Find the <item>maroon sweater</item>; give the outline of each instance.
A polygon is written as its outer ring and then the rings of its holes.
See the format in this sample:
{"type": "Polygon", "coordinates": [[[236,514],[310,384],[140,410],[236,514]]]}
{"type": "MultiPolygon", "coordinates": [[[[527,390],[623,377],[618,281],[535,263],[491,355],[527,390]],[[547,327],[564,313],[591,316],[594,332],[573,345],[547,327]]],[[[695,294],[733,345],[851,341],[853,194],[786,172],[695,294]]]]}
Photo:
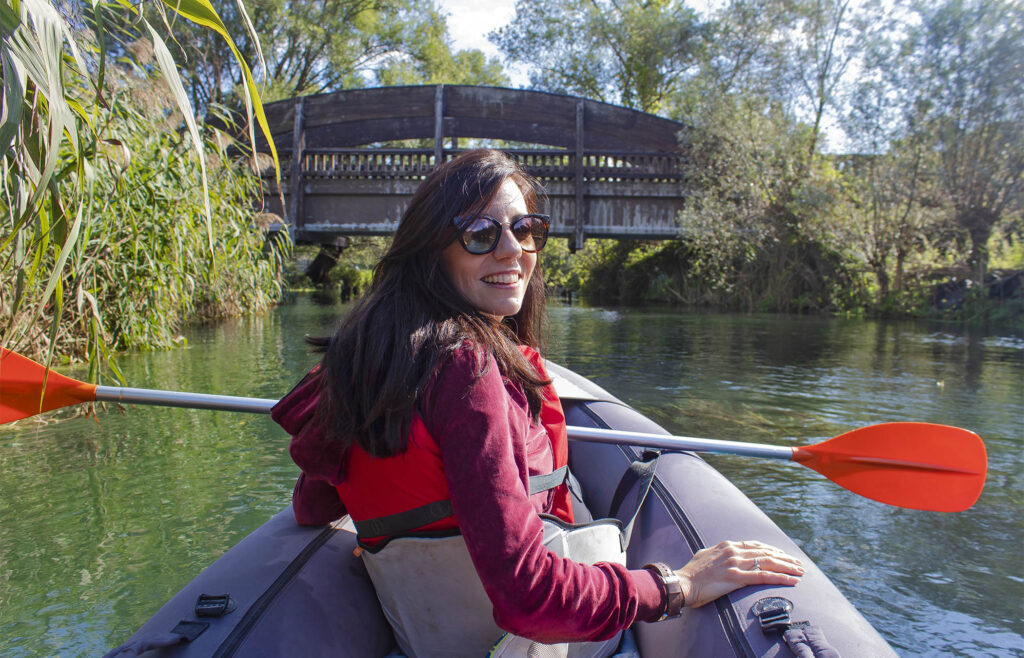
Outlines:
{"type": "MultiPolygon", "coordinates": [[[[531,474],[527,445],[532,420],[523,391],[503,378],[492,355],[482,376],[478,376],[478,361],[469,347],[457,350],[439,369],[432,382],[431,409],[424,410],[423,421],[439,446],[455,516],[478,574],[493,605],[495,622],[506,631],[544,642],[606,639],[638,620],[657,620],[666,605],[664,590],[649,570],[630,570],[610,562],[589,566],[558,557],[542,546],[543,530],[536,503],[528,494],[528,479],[531,474]]],[[[291,455],[302,470],[293,494],[293,508],[299,524],[323,525],[347,513],[335,486],[343,480],[345,462],[337,444],[311,422],[319,388],[316,369],[275,406],[271,416],[292,436],[291,455]]],[[[410,501],[409,509],[423,503],[410,501]]]]}

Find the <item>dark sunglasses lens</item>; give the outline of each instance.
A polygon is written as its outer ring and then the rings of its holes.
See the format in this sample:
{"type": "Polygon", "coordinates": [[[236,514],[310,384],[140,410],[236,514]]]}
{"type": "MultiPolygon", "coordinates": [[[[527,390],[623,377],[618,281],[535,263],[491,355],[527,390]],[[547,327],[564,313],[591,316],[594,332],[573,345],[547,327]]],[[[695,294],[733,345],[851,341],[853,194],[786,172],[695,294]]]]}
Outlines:
{"type": "Polygon", "coordinates": [[[471,221],[461,232],[461,240],[468,252],[475,254],[482,254],[487,252],[492,249],[500,233],[499,227],[489,220],[482,218],[478,218],[471,221]]]}
{"type": "Polygon", "coordinates": [[[527,215],[516,221],[512,228],[513,234],[520,243],[524,251],[531,252],[536,252],[541,250],[545,246],[548,233],[548,228],[545,222],[541,218],[527,215]]]}

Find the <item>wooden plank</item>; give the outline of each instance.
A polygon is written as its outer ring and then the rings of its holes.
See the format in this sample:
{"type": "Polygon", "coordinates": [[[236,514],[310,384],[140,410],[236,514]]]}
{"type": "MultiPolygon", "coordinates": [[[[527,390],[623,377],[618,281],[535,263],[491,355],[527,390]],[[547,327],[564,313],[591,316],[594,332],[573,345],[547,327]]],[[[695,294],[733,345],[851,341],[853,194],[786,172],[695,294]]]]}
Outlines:
{"type": "MultiPolygon", "coordinates": [[[[446,85],[444,89],[444,132],[465,137],[503,139],[573,148],[576,97],[534,91],[484,87],[446,85]]],[[[307,97],[304,124],[310,136],[315,130],[326,129],[325,135],[352,135],[328,143],[308,142],[318,146],[341,146],[415,138],[429,138],[436,135],[437,87],[432,85],[349,90],[307,97]],[[411,133],[407,126],[417,126],[411,133]]],[[[584,99],[587,116],[585,140],[589,150],[610,149],[658,152],[677,151],[675,134],[686,127],[681,123],[629,109],[584,99]]],[[[296,101],[267,104],[272,133],[283,138],[292,130],[290,118],[296,101]]]]}
{"type": "Polygon", "coordinates": [[[584,234],[585,212],[586,207],[584,203],[585,186],[584,174],[585,142],[585,108],[583,99],[578,99],[575,110],[576,135],[575,154],[575,173],[574,177],[575,189],[575,220],[573,236],[569,246],[572,253],[583,247],[584,234]]]}
{"type": "Polygon", "coordinates": [[[306,123],[311,126],[354,121],[376,118],[415,117],[432,117],[434,110],[435,90],[432,86],[388,87],[368,89],[355,89],[308,97],[306,123]]]}
{"type": "Polygon", "coordinates": [[[536,91],[466,86],[448,86],[447,91],[447,115],[452,116],[487,119],[494,121],[517,121],[529,120],[561,125],[563,129],[571,131],[574,126],[575,97],[536,91]]]}
{"type": "Polygon", "coordinates": [[[367,144],[405,139],[431,139],[435,132],[433,115],[422,117],[382,118],[342,124],[326,125],[311,128],[307,126],[307,135],[308,143],[321,147],[352,147],[367,144]]]}
{"type": "Polygon", "coordinates": [[[444,163],[444,113],[445,109],[444,96],[444,85],[439,83],[436,87],[434,109],[434,166],[437,167],[444,163]]]}
{"type": "Polygon", "coordinates": [[[304,111],[304,98],[300,98],[295,106],[293,114],[293,129],[292,142],[294,146],[290,171],[289,190],[289,210],[287,220],[292,226],[301,228],[302,218],[302,177],[301,172],[305,135],[303,127],[304,111]]]}

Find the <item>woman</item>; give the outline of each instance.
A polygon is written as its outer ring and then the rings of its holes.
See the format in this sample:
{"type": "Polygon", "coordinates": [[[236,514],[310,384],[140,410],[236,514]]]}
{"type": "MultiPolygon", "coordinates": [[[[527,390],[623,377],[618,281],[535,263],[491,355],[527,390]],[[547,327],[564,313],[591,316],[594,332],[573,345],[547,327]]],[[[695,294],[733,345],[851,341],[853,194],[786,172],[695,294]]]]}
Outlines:
{"type": "Polygon", "coordinates": [[[493,608],[484,615],[506,631],[546,643],[608,639],[638,620],[649,622],[677,615],[682,605],[697,607],[746,584],[794,585],[803,571],[798,560],[760,542],[727,542],[701,551],[677,571],[659,564],[632,571],[613,561],[588,565],[560,557],[544,546],[543,512],[568,523],[574,519],[565,483],[530,495],[537,476],[557,471],[567,460],[564,417],[537,351],[544,314],[544,281],[536,259],[548,236],[547,217],[536,214],[541,189],[511,158],[491,149],[466,152],[434,170],[416,192],[374,277],[370,291],[345,318],[334,337],[320,343],[326,350],[322,363],[274,408],[273,416],[293,437],[290,454],[303,471],[292,495],[296,519],[301,524],[325,524],[348,512],[356,523],[368,568],[403,650],[413,654],[452,651],[480,655],[496,638],[494,629],[436,629],[450,618],[461,624],[473,602],[446,600],[458,596],[458,587],[408,606],[412,591],[435,592],[467,574],[493,608]],[[460,645],[416,645],[448,632],[460,645]]]}

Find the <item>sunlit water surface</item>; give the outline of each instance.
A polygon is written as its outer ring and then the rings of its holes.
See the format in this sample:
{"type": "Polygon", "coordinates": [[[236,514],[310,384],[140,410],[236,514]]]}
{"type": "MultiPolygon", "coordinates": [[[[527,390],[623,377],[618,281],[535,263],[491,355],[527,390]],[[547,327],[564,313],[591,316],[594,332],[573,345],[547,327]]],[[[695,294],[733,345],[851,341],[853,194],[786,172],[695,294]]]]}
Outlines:
{"type": "MultiPolygon", "coordinates": [[[[1024,520],[1024,337],[1019,330],[964,329],[960,326],[778,316],[704,315],[672,311],[558,306],[551,308],[551,358],[587,376],[675,432],[688,435],[792,445],[819,441],[853,428],[882,421],[919,420],[967,427],[983,435],[989,451],[989,480],[980,501],[967,513],[943,514],[902,510],[863,499],[798,466],[736,457],[708,458],[792,536],[902,655],[1024,656],[1024,520]]],[[[287,436],[264,416],[136,406],[60,423],[0,428],[0,656],[93,656],[121,642],[198,572],[286,504],[297,471],[286,454],[287,436]]],[[[318,306],[301,297],[267,316],[189,331],[187,349],[130,355],[118,360],[130,386],[274,398],[284,394],[315,360],[302,342],[303,334],[329,334],[344,306],[318,306]]]]}

